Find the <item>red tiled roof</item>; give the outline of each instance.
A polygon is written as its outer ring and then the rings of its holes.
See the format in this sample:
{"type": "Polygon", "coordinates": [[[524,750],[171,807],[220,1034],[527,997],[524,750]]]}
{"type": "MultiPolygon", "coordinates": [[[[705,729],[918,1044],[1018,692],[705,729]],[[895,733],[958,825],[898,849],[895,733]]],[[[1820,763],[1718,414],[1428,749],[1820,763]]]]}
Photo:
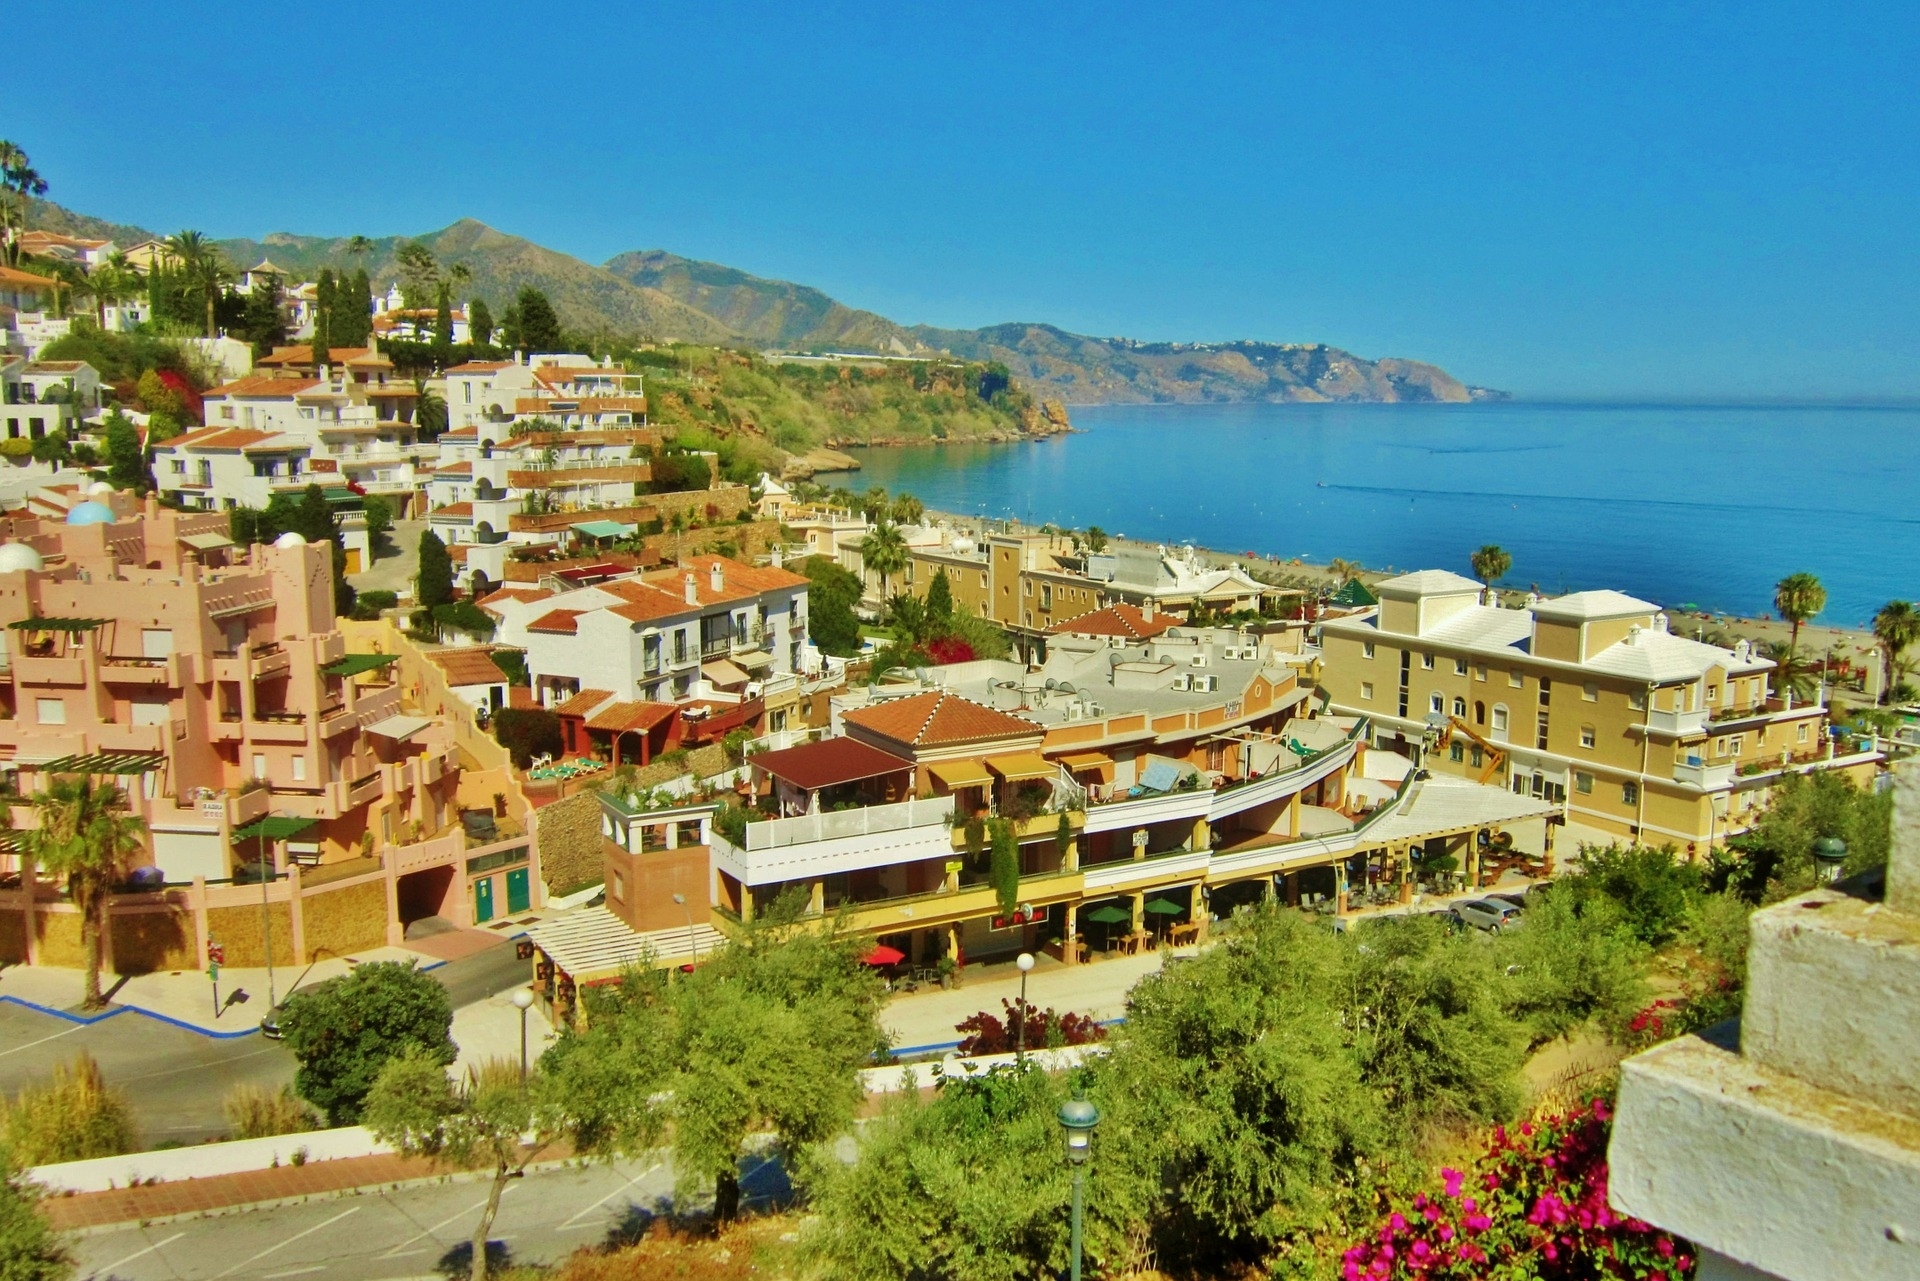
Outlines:
{"type": "MultiPolygon", "coordinates": [[[[313,352],[311,343],[275,347],[269,355],[256,361],[256,366],[277,366],[313,363],[313,352]]],[[[367,347],[330,347],[328,349],[328,364],[336,365],[360,361],[371,353],[367,347]]]]}
{"type": "Polygon", "coordinates": [[[205,395],[206,400],[220,397],[293,399],[297,394],[319,385],[317,379],[298,377],[284,377],[268,374],[246,376],[208,391],[205,395]]]}
{"type": "Polygon", "coordinates": [[[614,696],[612,692],[595,689],[582,689],[553,708],[555,714],[563,716],[585,716],[589,715],[614,696]]]}
{"type": "Polygon", "coordinates": [[[450,686],[460,686],[507,683],[508,678],[494,662],[489,649],[461,648],[429,652],[429,657],[446,672],[450,686]]]}
{"type": "Polygon", "coordinates": [[[470,361],[449,368],[445,371],[446,375],[474,374],[496,372],[501,369],[511,367],[514,362],[508,361],[491,362],[487,361],[470,361]]]}
{"type": "Polygon", "coordinates": [[[1157,613],[1150,619],[1136,606],[1121,602],[1057,623],[1048,629],[1051,634],[1066,634],[1117,637],[1138,640],[1150,639],[1178,625],[1178,619],[1163,613],[1157,613]]]}
{"type": "Polygon", "coordinates": [[[676,714],[676,708],[670,704],[651,702],[616,702],[586,722],[586,729],[618,733],[649,730],[670,719],[676,714]]]}
{"type": "Polygon", "coordinates": [[[965,743],[1034,735],[1043,732],[1038,724],[944,691],[936,691],[889,701],[845,712],[844,721],[882,737],[914,747],[965,743]]]}
{"type": "Polygon", "coordinates": [[[463,461],[436,468],[433,474],[437,476],[459,475],[470,476],[472,472],[472,461],[463,461]]]}
{"type": "Polygon", "coordinates": [[[39,276],[0,264],[0,286],[9,286],[51,290],[55,282],[50,278],[39,276]]]}
{"type": "Polygon", "coordinates": [[[155,446],[156,450],[166,451],[178,447],[245,449],[271,440],[286,439],[287,448],[307,448],[303,443],[284,438],[281,433],[216,426],[195,429],[155,446]]]}
{"type": "Polygon", "coordinates": [[[471,518],[473,514],[473,506],[471,502],[459,502],[441,507],[430,512],[430,517],[444,516],[452,518],[471,518]]]}
{"type": "Polygon", "coordinates": [[[510,600],[522,604],[535,602],[547,598],[552,594],[544,590],[523,588],[501,588],[480,599],[477,604],[484,609],[510,600]]]}
{"type": "Polygon", "coordinates": [[[742,587],[757,593],[808,586],[809,582],[807,578],[781,568],[748,565],[729,558],[711,554],[701,554],[686,558],[682,564],[695,573],[697,580],[704,584],[710,581],[711,567],[717,564],[721,567],[724,585],[742,587]]]}
{"type": "Polygon", "coordinates": [[[583,611],[567,609],[556,609],[544,614],[527,625],[527,630],[545,633],[574,635],[578,633],[577,619],[583,611]]]}
{"type": "Polygon", "coordinates": [[[809,791],[912,769],[911,761],[850,738],[841,737],[827,739],[784,750],[762,753],[751,757],[754,766],[803,790],[809,791]]]}

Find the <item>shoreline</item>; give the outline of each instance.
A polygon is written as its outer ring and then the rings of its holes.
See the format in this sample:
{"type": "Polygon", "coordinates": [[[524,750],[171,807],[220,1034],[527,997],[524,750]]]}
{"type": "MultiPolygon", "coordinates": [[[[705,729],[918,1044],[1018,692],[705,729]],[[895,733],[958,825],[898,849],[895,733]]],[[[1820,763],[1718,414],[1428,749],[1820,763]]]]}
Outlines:
{"type": "MultiPolygon", "coordinates": [[[[1882,663],[1878,644],[1870,629],[1837,627],[1813,621],[1800,628],[1801,650],[1811,657],[1826,656],[1870,669],[1865,694],[1855,695],[1852,690],[1833,688],[1828,697],[1843,696],[1869,702],[1882,663]]],[[[1785,644],[1791,633],[1790,625],[1770,615],[1755,617],[1719,612],[1662,608],[1675,634],[1695,638],[1717,631],[1737,639],[1785,644]]],[[[1257,552],[1227,553],[1195,544],[1195,549],[1205,563],[1215,566],[1237,564],[1260,573],[1317,580],[1338,589],[1346,580],[1333,574],[1330,564],[1295,558],[1283,559],[1257,552]]],[[[1046,527],[1013,520],[994,520],[928,508],[927,517],[956,530],[976,534],[988,532],[1043,533],[1046,527]]],[[[1408,570],[1361,567],[1356,576],[1367,586],[1408,570]]],[[[1164,545],[1110,534],[1108,544],[1150,551],[1164,545]]],[[[1496,589],[1510,596],[1518,590],[1510,587],[1496,589]]]]}

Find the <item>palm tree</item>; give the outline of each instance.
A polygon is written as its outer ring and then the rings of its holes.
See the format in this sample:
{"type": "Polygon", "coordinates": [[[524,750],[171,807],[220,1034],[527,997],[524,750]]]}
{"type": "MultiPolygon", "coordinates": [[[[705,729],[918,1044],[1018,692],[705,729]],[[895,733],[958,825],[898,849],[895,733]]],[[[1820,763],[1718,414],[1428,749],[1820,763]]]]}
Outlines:
{"type": "Polygon", "coordinates": [[[1894,599],[1878,610],[1873,620],[1873,632],[1882,649],[1884,678],[1881,693],[1881,702],[1887,702],[1899,678],[1904,675],[1907,665],[1903,660],[1904,650],[1920,639],[1920,612],[1909,602],[1894,599]]]}
{"type": "Polygon", "coordinates": [[[1364,568],[1360,562],[1335,557],[1328,564],[1329,574],[1343,584],[1357,577],[1364,568]]]}
{"type": "Polygon", "coordinates": [[[893,500],[890,507],[890,516],[892,521],[897,524],[909,525],[916,524],[925,516],[925,505],[915,496],[903,493],[893,500]]]}
{"type": "MultiPolygon", "coordinates": [[[[88,274],[86,291],[94,300],[98,327],[104,331],[106,327],[106,309],[125,301],[137,292],[138,286],[127,270],[111,260],[96,267],[88,274]]],[[[122,255],[116,254],[113,259],[121,259],[122,255]]]]}
{"type": "Polygon", "coordinates": [[[370,254],[375,248],[374,242],[369,238],[363,235],[355,235],[348,238],[345,248],[346,252],[350,255],[358,257],[370,254]]]}
{"type": "Polygon", "coordinates": [[[165,243],[167,251],[178,263],[185,278],[204,294],[206,309],[206,338],[216,337],[215,307],[224,289],[233,279],[232,269],[219,249],[203,233],[192,230],[184,230],[168,237],[165,243]]]}
{"type": "Polygon", "coordinates": [[[1475,551],[1470,558],[1474,574],[1484,585],[1483,599],[1491,596],[1493,584],[1505,576],[1512,568],[1512,556],[1497,544],[1486,544],[1475,551]]]}
{"type": "Polygon", "coordinates": [[[18,234],[25,226],[28,197],[44,196],[49,187],[42,176],[33,168],[25,151],[9,140],[0,139],[0,240],[4,241],[6,260],[11,265],[17,265],[19,257],[18,234]]]}
{"type": "Polygon", "coordinates": [[[1802,624],[1818,615],[1824,608],[1826,601],[1826,591],[1815,575],[1805,572],[1797,572],[1788,575],[1776,584],[1774,600],[1775,606],[1781,617],[1791,625],[1789,651],[1797,653],[1798,635],[1802,624]]]}
{"type": "Polygon", "coordinates": [[[99,983],[108,897],[121,859],[144,848],[145,822],[130,814],[126,793],[114,784],[97,784],[90,776],[60,776],[33,798],[40,826],[24,835],[23,848],[37,867],[68,878],[69,894],[82,917],[82,942],[88,958],[84,1008],[97,1009],[105,1004],[99,983]]]}
{"type": "Polygon", "coordinates": [[[868,532],[860,543],[859,548],[866,568],[881,575],[882,581],[881,598],[883,602],[889,598],[891,576],[905,568],[908,562],[908,553],[906,541],[898,526],[890,523],[881,523],[868,532]]]}

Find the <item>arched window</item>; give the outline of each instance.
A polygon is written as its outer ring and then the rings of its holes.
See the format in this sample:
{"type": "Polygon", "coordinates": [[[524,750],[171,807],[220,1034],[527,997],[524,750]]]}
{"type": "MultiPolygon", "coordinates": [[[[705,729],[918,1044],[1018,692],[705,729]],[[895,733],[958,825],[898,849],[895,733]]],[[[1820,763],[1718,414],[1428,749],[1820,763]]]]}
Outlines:
{"type": "Polygon", "coordinates": [[[1492,711],[1492,730],[1495,735],[1503,736],[1508,732],[1509,714],[1506,705],[1495,705],[1492,711]]]}
{"type": "Polygon", "coordinates": [[[1429,702],[1430,712],[1434,714],[1442,714],[1444,710],[1444,696],[1439,692],[1431,692],[1429,702]]]}
{"type": "Polygon", "coordinates": [[[1464,718],[1466,711],[1466,703],[1464,699],[1456,696],[1452,701],[1452,715],[1460,718],[1464,718]]]}
{"type": "Polygon", "coordinates": [[[1473,719],[1475,724],[1484,725],[1486,722],[1486,707],[1483,701],[1476,700],[1473,706],[1473,719]]]}

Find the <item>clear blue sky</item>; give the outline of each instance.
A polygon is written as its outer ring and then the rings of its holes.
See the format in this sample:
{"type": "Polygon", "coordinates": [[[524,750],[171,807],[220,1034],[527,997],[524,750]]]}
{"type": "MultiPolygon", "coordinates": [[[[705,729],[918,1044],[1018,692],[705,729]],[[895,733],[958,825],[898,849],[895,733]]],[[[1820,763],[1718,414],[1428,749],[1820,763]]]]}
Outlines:
{"type": "Polygon", "coordinates": [[[1916,209],[1920,6],[1527,4],[1227,5],[500,5],[474,0],[428,19],[404,4],[146,6],[77,0],[16,0],[5,23],[16,83],[0,121],[72,208],[165,231],[415,234],[470,216],[593,261],[651,246],[808,283],[902,321],[967,326],[1019,319],[1150,339],[1313,341],[1437,361],[1467,380],[1541,397],[1906,397],[1920,395],[1920,209],[1916,209]]]}

